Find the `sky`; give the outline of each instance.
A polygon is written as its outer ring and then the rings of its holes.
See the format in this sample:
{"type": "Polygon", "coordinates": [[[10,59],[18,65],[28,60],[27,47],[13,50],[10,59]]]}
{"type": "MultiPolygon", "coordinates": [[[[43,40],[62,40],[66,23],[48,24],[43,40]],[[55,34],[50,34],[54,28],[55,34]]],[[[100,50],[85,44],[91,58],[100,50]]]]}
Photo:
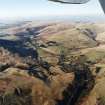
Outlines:
{"type": "Polygon", "coordinates": [[[0,0],[0,19],[7,18],[12,18],[29,17],[35,17],[52,16],[64,16],[68,15],[77,16],[77,15],[82,16],[87,15],[92,16],[90,15],[100,16],[104,15],[104,14],[98,1],[99,0],[92,0],[89,2],[85,4],[77,4],[79,5],[71,4],[65,4],[55,3],[50,1],[44,0],[0,0]]]}

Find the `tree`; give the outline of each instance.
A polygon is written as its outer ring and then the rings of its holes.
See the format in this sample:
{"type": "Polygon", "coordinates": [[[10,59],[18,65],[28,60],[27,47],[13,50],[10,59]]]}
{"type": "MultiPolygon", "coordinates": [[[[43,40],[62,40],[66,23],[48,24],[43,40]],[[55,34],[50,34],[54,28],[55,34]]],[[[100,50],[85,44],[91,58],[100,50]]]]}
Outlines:
{"type": "Polygon", "coordinates": [[[25,29],[28,31],[29,35],[30,35],[32,36],[28,37],[27,42],[28,42],[28,46],[30,46],[35,52],[35,57],[38,62],[39,55],[38,50],[39,47],[38,40],[39,37],[37,35],[33,35],[35,34],[33,30],[29,28],[25,29]]]}
{"type": "Polygon", "coordinates": [[[66,58],[66,56],[64,50],[61,50],[59,56],[58,60],[59,58],[58,64],[61,65],[65,62],[66,58]]]}

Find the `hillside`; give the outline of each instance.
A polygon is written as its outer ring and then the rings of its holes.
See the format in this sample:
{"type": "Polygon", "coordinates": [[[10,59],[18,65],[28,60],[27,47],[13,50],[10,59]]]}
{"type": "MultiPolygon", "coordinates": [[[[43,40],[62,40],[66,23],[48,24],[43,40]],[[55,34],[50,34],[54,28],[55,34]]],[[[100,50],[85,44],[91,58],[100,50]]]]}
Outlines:
{"type": "Polygon", "coordinates": [[[84,23],[76,22],[78,23],[64,22],[41,22],[27,21],[25,22],[21,22],[17,24],[7,25],[1,26],[0,31],[1,29],[0,36],[0,105],[59,105],[105,105],[105,94],[104,92],[105,88],[104,84],[105,78],[105,34],[104,36],[105,30],[105,23],[84,23]]]}

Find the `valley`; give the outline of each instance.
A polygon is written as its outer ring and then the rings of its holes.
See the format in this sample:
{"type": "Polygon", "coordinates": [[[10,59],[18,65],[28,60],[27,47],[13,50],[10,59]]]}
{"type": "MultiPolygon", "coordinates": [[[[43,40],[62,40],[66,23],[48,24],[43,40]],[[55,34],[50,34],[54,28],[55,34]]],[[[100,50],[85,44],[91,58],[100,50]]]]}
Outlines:
{"type": "Polygon", "coordinates": [[[0,25],[0,105],[59,105],[105,105],[105,83],[104,85],[105,77],[105,23],[97,22],[92,23],[80,22],[45,22],[26,21],[18,23],[5,25],[0,25]]]}

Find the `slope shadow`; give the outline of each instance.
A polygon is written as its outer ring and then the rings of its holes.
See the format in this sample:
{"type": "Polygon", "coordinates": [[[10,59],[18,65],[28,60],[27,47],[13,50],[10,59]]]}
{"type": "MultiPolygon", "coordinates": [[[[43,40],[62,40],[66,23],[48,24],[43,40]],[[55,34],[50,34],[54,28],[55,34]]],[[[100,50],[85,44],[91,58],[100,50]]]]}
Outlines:
{"type": "Polygon", "coordinates": [[[24,42],[20,41],[21,40],[14,41],[8,40],[0,39],[0,47],[2,47],[6,49],[12,53],[14,54],[18,54],[19,56],[24,57],[31,56],[33,58],[37,58],[38,55],[36,50],[35,50],[24,45],[24,42]]]}

